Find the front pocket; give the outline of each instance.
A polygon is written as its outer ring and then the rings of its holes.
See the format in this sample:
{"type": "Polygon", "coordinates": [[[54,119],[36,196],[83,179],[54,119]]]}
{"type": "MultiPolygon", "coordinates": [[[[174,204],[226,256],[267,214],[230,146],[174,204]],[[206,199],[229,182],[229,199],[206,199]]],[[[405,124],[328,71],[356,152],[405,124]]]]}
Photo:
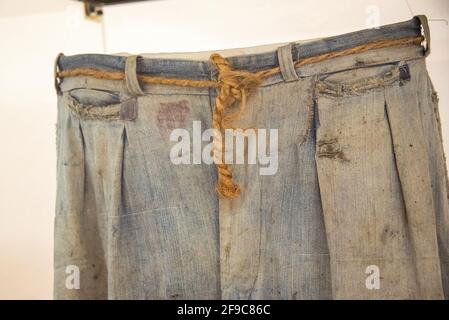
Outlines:
{"type": "Polygon", "coordinates": [[[116,104],[120,103],[121,101],[119,92],[110,91],[94,89],[78,88],[77,89],[73,89],[68,92],[68,94],[71,98],[75,99],[78,103],[86,105],[104,106],[116,104]]]}
{"type": "Polygon", "coordinates": [[[117,120],[134,120],[137,116],[137,98],[125,96],[118,92],[114,92],[95,89],[77,88],[64,93],[67,99],[67,105],[78,118],[85,120],[102,120],[106,121],[117,120]]]}
{"type": "MultiPolygon", "coordinates": [[[[430,179],[428,145],[423,127],[423,113],[419,109],[424,105],[420,100],[424,86],[422,81],[424,64],[422,60],[398,65],[383,73],[367,76],[363,71],[357,70],[353,82],[347,73],[347,78],[339,82],[336,78],[322,80],[332,82],[326,89],[345,88],[353,84],[355,89],[322,91],[316,99],[319,122],[316,134],[316,161],[323,213],[331,258],[332,276],[338,279],[346,279],[345,271],[350,269],[363,271],[370,262],[381,267],[383,298],[438,298],[441,291],[441,276],[439,270],[437,240],[435,230],[435,209],[432,195],[436,186],[430,179]],[[375,81],[375,85],[367,86],[371,81],[375,81]]],[[[349,297],[353,295],[369,298],[379,298],[379,292],[367,292],[364,281],[341,281],[333,294],[337,297],[349,297]]]]}
{"type": "MultiPolygon", "coordinates": [[[[380,85],[368,90],[353,90],[329,91],[334,87],[327,87],[328,91],[321,92],[317,100],[317,112],[319,119],[319,125],[316,132],[316,164],[327,239],[330,254],[332,279],[338,279],[334,284],[333,297],[340,298],[359,296],[365,299],[394,298],[411,298],[416,290],[414,286],[416,278],[414,268],[410,261],[411,251],[406,214],[393,146],[384,90],[380,85]],[[367,290],[363,276],[367,267],[372,264],[379,267],[382,276],[381,285],[382,290],[367,290]],[[347,277],[348,271],[357,276],[347,277]]],[[[359,77],[356,87],[366,81],[359,77]]],[[[347,85],[349,81],[338,83],[342,86],[347,85]]]]}
{"type": "Polygon", "coordinates": [[[410,80],[410,73],[408,65],[405,63],[398,63],[366,68],[361,68],[336,72],[335,73],[322,75],[318,78],[316,85],[316,95],[318,96],[322,95],[330,97],[334,97],[338,98],[348,96],[360,95],[371,91],[380,90],[396,84],[403,85],[405,82],[410,80]]]}

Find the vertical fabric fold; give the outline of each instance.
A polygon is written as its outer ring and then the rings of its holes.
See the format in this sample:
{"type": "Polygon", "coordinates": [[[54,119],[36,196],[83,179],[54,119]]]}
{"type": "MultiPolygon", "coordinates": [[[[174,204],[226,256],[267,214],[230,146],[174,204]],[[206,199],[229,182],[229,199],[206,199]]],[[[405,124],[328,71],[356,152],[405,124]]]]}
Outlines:
{"type": "Polygon", "coordinates": [[[441,269],[444,289],[446,299],[449,299],[449,195],[448,180],[445,154],[443,148],[443,143],[438,103],[438,96],[425,69],[425,75],[420,79],[421,83],[420,86],[423,90],[419,91],[420,107],[421,115],[428,153],[431,183],[436,217],[436,227],[441,269]]]}
{"type": "Polygon", "coordinates": [[[119,214],[121,207],[121,187],[124,144],[126,135],[123,122],[108,122],[81,120],[71,113],[64,105],[59,108],[58,131],[58,190],[55,223],[55,264],[54,295],[55,299],[104,299],[108,298],[109,228],[109,216],[119,214]]]}
{"type": "Polygon", "coordinates": [[[385,89],[385,99],[392,139],[396,165],[399,176],[406,213],[408,230],[415,262],[418,298],[425,299],[437,299],[442,298],[442,286],[436,230],[435,206],[433,196],[433,189],[429,170],[428,145],[423,130],[423,124],[420,112],[420,105],[418,92],[424,88],[419,86],[419,81],[422,75],[417,64],[412,64],[412,76],[410,81],[399,86],[393,86],[385,89]]]}
{"type": "Polygon", "coordinates": [[[60,106],[58,110],[57,137],[57,187],[54,241],[54,270],[54,299],[77,299],[97,296],[93,289],[84,284],[84,276],[81,280],[81,274],[91,273],[90,269],[89,258],[92,254],[86,239],[82,236],[88,224],[84,212],[85,165],[84,148],[84,142],[79,120],[71,115],[65,107],[60,106]]]}
{"type": "Polygon", "coordinates": [[[407,238],[406,223],[400,186],[396,171],[388,123],[386,118],[384,94],[380,89],[365,94],[340,98],[324,95],[317,98],[317,106],[319,121],[316,142],[316,160],[322,205],[331,265],[332,293],[334,299],[413,299],[415,290],[415,276],[407,238]],[[378,277],[380,286],[372,287],[367,282],[371,277],[378,277]],[[370,274],[371,270],[377,270],[376,274],[370,274]]]}
{"type": "Polygon", "coordinates": [[[127,137],[124,121],[83,121],[81,126],[83,131],[85,144],[86,172],[85,203],[85,212],[90,222],[90,229],[86,230],[86,235],[92,238],[90,245],[93,251],[97,252],[95,259],[100,270],[96,277],[88,278],[89,283],[100,285],[103,289],[104,299],[113,297],[109,272],[114,273],[114,263],[113,244],[111,240],[112,235],[115,230],[112,217],[120,215],[122,211],[122,188],[124,155],[127,137]]]}

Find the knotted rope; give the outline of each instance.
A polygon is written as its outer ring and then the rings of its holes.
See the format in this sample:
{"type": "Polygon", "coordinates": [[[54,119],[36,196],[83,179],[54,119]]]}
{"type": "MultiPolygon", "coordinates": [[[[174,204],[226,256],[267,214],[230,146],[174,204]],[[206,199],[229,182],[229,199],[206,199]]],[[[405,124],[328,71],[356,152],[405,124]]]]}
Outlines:
{"type": "Polygon", "coordinates": [[[223,161],[223,134],[225,129],[235,129],[232,125],[232,121],[238,118],[244,111],[248,97],[252,90],[259,86],[262,81],[262,77],[254,73],[242,70],[232,70],[227,60],[217,54],[212,54],[209,61],[214,65],[218,72],[219,91],[215,100],[215,105],[212,116],[212,128],[214,129],[213,148],[214,161],[218,172],[218,181],[215,188],[216,192],[221,196],[227,198],[234,198],[240,195],[240,188],[233,180],[231,167],[223,161]],[[228,111],[235,103],[239,103],[235,111],[228,111]]]}
{"type": "MultiPolygon", "coordinates": [[[[218,179],[215,189],[222,198],[234,198],[240,195],[240,187],[234,182],[231,168],[223,160],[223,144],[222,137],[225,129],[234,129],[232,121],[238,119],[244,110],[250,93],[261,84],[264,79],[280,72],[280,66],[254,73],[243,70],[233,70],[227,60],[218,54],[211,54],[210,61],[218,73],[217,81],[170,78],[141,75],[137,76],[138,80],[143,83],[181,86],[185,87],[208,88],[217,88],[218,91],[212,116],[212,126],[214,130],[213,143],[213,154],[218,173],[218,179]]],[[[379,49],[393,46],[416,45],[421,44],[425,37],[419,36],[390,40],[380,40],[342,50],[330,52],[297,60],[294,64],[295,68],[305,65],[375,49],[379,49]]],[[[89,68],[75,68],[57,72],[57,77],[62,78],[66,77],[85,76],[109,80],[122,80],[126,78],[124,72],[118,71],[106,71],[89,68]]]]}

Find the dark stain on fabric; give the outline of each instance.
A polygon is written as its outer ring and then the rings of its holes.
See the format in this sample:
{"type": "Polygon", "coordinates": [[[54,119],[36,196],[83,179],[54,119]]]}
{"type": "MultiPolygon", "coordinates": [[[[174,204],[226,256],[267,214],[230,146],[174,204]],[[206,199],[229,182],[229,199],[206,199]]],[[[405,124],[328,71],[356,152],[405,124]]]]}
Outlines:
{"type": "Polygon", "coordinates": [[[399,234],[399,232],[394,230],[391,230],[389,226],[386,226],[383,230],[381,237],[381,241],[384,245],[387,241],[387,240],[396,238],[399,234]]]}
{"type": "Polygon", "coordinates": [[[401,81],[400,84],[403,84],[403,81],[409,81],[411,78],[409,66],[406,64],[405,64],[399,67],[399,77],[401,81]]]}
{"type": "Polygon", "coordinates": [[[318,150],[317,155],[319,158],[323,158],[334,159],[339,160],[345,162],[349,161],[338,142],[339,141],[335,138],[330,138],[332,139],[323,139],[319,141],[318,142],[318,150]]]}
{"type": "Polygon", "coordinates": [[[120,119],[123,120],[132,120],[136,119],[137,115],[137,103],[135,98],[122,102],[120,110],[120,119]]]}
{"type": "Polygon", "coordinates": [[[168,137],[173,130],[179,128],[184,128],[186,123],[186,119],[190,111],[187,100],[181,100],[174,102],[168,102],[160,103],[160,107],[157,113],[157,117],[156,118],[157,122],[157,126],[160,134],[164,137],[168,137]]]}
{"type": "Polygon", "coordinates": [[[78,167],[83,163],[80,160],[76,159],[70,159],[66,161],[63,161],[63,166],[78,167]]]}
{"type": "Polygon", "coordinates": [[[226,244],[224,248],[225,256],[225,260],[228,260],[230,256],[230,252],[231,248],[229,244],[227,244],[227,246],[226,244]]]}
{"type": "Polygon", "coordinates": [[[112,235],[113,237],[117,234],[118,230],[118,228],[117,227],[113,227],[112,235]]]}
{"type": "Polygon", "coordinates": [[[438,93],[435,91],[433,91],[431,95],[432,102],[436,104],[440,101],[439,100],[438,93]]]}

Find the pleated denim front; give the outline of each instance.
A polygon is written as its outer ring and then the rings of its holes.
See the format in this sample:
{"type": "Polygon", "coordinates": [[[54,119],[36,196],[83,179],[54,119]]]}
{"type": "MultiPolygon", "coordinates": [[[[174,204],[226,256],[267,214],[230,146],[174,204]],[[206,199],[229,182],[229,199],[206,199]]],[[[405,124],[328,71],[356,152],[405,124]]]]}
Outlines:
{"type": "MultiPolygon", "coordinates": [[[[278,168],[274,175],[260,175],[261,164],[233,164],[234,175],[243,192],[237,199],[219,198],[213,189],[218,178],[214,164],[174,164],[169,157],[174,142],[169,139],[171,131],[180,127],[193,135],[193,121],[200,122],[203,130],[210,128],[216,92],[215,88],[187,88],[168,85],[135,83],[131,81],[98,79],[87,76],[63,78],[58,97],[57,144],[57,172],[58,182],[55,225],[55,270],[54,293],[56,299],[441,299],[449,296],[449,210],[447,177],[438,110],[438,99],[426,69],[423,47],[414,45],[377,49],[294,68],[293,59],[387,38],[391,39],[421,34],[416,20],[311,42],[276,46],[266,52],[228,56],[232,67],[253,71],[279,65],[281,73],[268,77],[249,97],[245,110],[237,122],[240,128],[278,129],[278,168]],[[79,288],[67,286],[68,265],[79,269],[79,288]],[[379,272],[379,286],[373,289],[367,282],[373,267],[379,272]]],[[[77,67],[95,67],[106,71],[119,70],[153,75],[210,80],[217,76],[206,60],[194,54],[185,59],[140,57],[134,70],[124,68],[129,56],[85,55],[61,57],[58,64],[62,70],[77,67]]]]}

